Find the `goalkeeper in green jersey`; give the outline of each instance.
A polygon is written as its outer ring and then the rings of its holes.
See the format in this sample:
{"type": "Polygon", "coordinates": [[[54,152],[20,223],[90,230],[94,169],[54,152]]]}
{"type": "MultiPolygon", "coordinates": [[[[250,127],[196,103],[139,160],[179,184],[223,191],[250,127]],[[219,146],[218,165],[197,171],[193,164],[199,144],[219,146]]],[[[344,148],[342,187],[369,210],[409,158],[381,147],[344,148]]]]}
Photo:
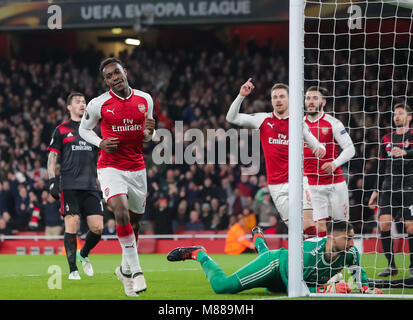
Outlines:
{"type": "MultiPolygon", "coordinates": [[[[304,241],[303,250],[303,278],[311,293],[351,293],[350,285],[341,281],[337,282],[333,279],[341,279],[339,274],[344,267],[348,267],[361,293],[381,294],[382,290],[368,287],[368,281],[365,271],[360,265],[360,255],[353,242],[354,232],[353,227],[347,221],[327,222],[327,236],[322,238],[312,238],[304,241]]],[[[269,250],[260,228],[256,227],[252,230],[254,246],[258,252],[258,257],[228,277],[223,270],[208,256],[205,249],[201,246],[175,248],[167,256],[168,261],[180,261],[191,259],[198,261],[201,265],[215,293],[237,293],[241,291],[259,287],[267,288],[270,292],[288,292],[288,250],[281,248],[277,250],[269,250]]]]}

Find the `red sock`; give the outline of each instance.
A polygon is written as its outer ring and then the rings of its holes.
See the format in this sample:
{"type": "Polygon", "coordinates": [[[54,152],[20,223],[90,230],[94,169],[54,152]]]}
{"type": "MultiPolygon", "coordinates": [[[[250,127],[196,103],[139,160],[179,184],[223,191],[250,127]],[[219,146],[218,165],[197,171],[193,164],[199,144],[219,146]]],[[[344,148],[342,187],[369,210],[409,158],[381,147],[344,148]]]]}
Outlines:
{"type": "Polygon", "coordinates": [[[130,223],[129,223],[126,225],[122,226],[117,224],[116,227],[118,237],[121,238],[130,237],[132,233],[133,235],[134,233],[132,227],[130,223]]]}
{"type": "Polygon", "coordinates": [[[192,252],[191,257],[193,260],[197,260],[197,255],[200,251],[204,251],[205,253],[205,249],[201,248],[199,249],[198,249],[192,252]]]}
{"type": "Polygon", "coordinates": [[[252,240],[253,244],[258,236],[259,237],[263,238],[262,234],[260,233],[256,233],[258,234],[255,234],[252,240]]]}

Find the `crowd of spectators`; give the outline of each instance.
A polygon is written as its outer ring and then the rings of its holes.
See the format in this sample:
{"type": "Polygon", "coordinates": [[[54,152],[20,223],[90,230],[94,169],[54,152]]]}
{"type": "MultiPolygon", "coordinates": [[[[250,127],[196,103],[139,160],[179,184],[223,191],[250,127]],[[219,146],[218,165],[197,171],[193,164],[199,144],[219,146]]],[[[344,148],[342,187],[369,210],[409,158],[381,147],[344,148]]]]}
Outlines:
{"type": "MultiPolygon", "coordinates": [[[[103,54],[91,49],[60,61],[27,62],[16,59],[0,61],[0,233],[9,234],[26,230],[46,230],[48,234],[60,234],[62,224],[58,203],[47,193],[47,148],[54,128],[68,118],[65,106],[66,96],[73,91],[84,92],[87,101],[106,90],[98,72],[98,66],[103,54]]],[[[183,121],[184,131],[191,128],[212,129],[228,129],[232,127],[225,119],[226,113],[240,86],[249,77],[253,77],[256,88],[243,104],[243,113],[271,111],[269,90],[275,82],[288,82],[288,61],[286,52],[270,42],[263,46],[257,46],[252,40],[245,49],[239,49],[230,43],[219,43],[213,48],[193,48],[189,50],[182,48],[138,48],[128,55],[125,51],[119,55],[128,70],[128,76],[131,86],[150,93],[154,99],[157,127],[174,131],[174,121],[183,121]]],[[[279,217],[266,187],[264,158],[261,154],[259,174],[249,176],[241,175],[240,165],[230,164],[155,164],[150,157],[156,142],[145,144],[144,153],[147,167],[148,193],[143,229],[160,235],[192,230],[228,230],[230,216],[246,215],[248,230],[258,224],[267,227],[270,233],[285,233],[286,229],[279,217]]],[[[390,125],[389,117],[378,120],[379,113],[390,110],[389,102],[370,99],[379,89],[368,84],[355,83],[350,89],[346,85],[336,86],[334,80],[350,79],[351,75],[337,72],[331,78],[329,64],[349,61],[349,57],[337,53],[333,62],[327,54],[323,57],[326,67],[319,68],[319,73],[306,69],[310,80],[325,76],[333,82],[325,84],[335,98],[330,101],[327,110],[343,121],[355,143],[357,154],[345,168],[350,190],[350,219],[357,221],[356,232],[373,232],[376,226],[374,212],[367,208],[367,200],[375,186],[377,144],[381,135],[379,124],[388,129],[390,125]]],[[[115,234],[113,215],[106,209],[104,234],[115,234]]]]}

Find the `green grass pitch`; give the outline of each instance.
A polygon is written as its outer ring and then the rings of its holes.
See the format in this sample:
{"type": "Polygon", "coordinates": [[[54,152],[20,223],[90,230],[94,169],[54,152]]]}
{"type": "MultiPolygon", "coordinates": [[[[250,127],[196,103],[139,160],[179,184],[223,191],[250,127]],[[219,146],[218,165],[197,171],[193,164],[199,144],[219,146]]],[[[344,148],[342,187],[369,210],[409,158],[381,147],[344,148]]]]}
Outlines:
{"type": "MultiPolygon", "coordinates": [[[[121,283],[114,275],[115,268],[120,264],[121,255],[94,255],[89,255],[95,271],[95,277],[87,277],[82,271],[80,263],[78,262],[79,271],[82,278],[80,281],[68,280],[68,266],[65,256],[57,255],[0,255],[0,300],[137,300],[239,300],[262,299],[282,299],[287,294],[279,294],[267,293],[264,288],[258,288],[231,295],[218,295],[213,292],[199,264],[195,261],[173,262],[167,262],[165,254],[141,254],[140,259],[148,287],[148,290],[137,297],[125,297],[121,283]],[[49,288],[49,284],[58,284],[52,276],[58,276],[53,266],[58,266],[62,270],[61,288],[49,288]]],[[[229,275],[245,264],[254,259],[255,255],[251,254],[232,256],[217,254],[211,256],[229,275]]],[[[383,270],[386,262],[383,255],[365,254],[362,258],[362,263],[367,273],[370,278],[378,278],[377,273],[383,270]],[[367,267],[377,263],[377,269],[367,267]]],[[[396,260],[400,271],[403,267],[408,268],[409,262],[407,256],[398,254],[396,260]]],[[[401,294],[403,289],[393,289],[391,293],[401,294]]],[[[413,294],[413,289],[402,292],[406,294],[413,294]]],[[[403,278],[403,272],[399,272],[398,278],[403,278]]],[[[390,293],[386,289],[384,293],[390,293]]]]}

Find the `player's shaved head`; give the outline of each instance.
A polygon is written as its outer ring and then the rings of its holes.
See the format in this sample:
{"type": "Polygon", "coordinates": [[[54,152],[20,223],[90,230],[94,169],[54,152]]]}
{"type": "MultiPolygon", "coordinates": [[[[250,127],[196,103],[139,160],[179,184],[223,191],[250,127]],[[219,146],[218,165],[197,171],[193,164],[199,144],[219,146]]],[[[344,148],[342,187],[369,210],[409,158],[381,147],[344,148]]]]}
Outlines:
{"type": "Polygon", "coordinates": [[[114,57],[110,57],[102,61],[99,68],[100,73],[104,76],[104,68],[108,65],[112,63],[116,63],[120,65],[123,69],[123,63],[118,59],[114,57]]]}

